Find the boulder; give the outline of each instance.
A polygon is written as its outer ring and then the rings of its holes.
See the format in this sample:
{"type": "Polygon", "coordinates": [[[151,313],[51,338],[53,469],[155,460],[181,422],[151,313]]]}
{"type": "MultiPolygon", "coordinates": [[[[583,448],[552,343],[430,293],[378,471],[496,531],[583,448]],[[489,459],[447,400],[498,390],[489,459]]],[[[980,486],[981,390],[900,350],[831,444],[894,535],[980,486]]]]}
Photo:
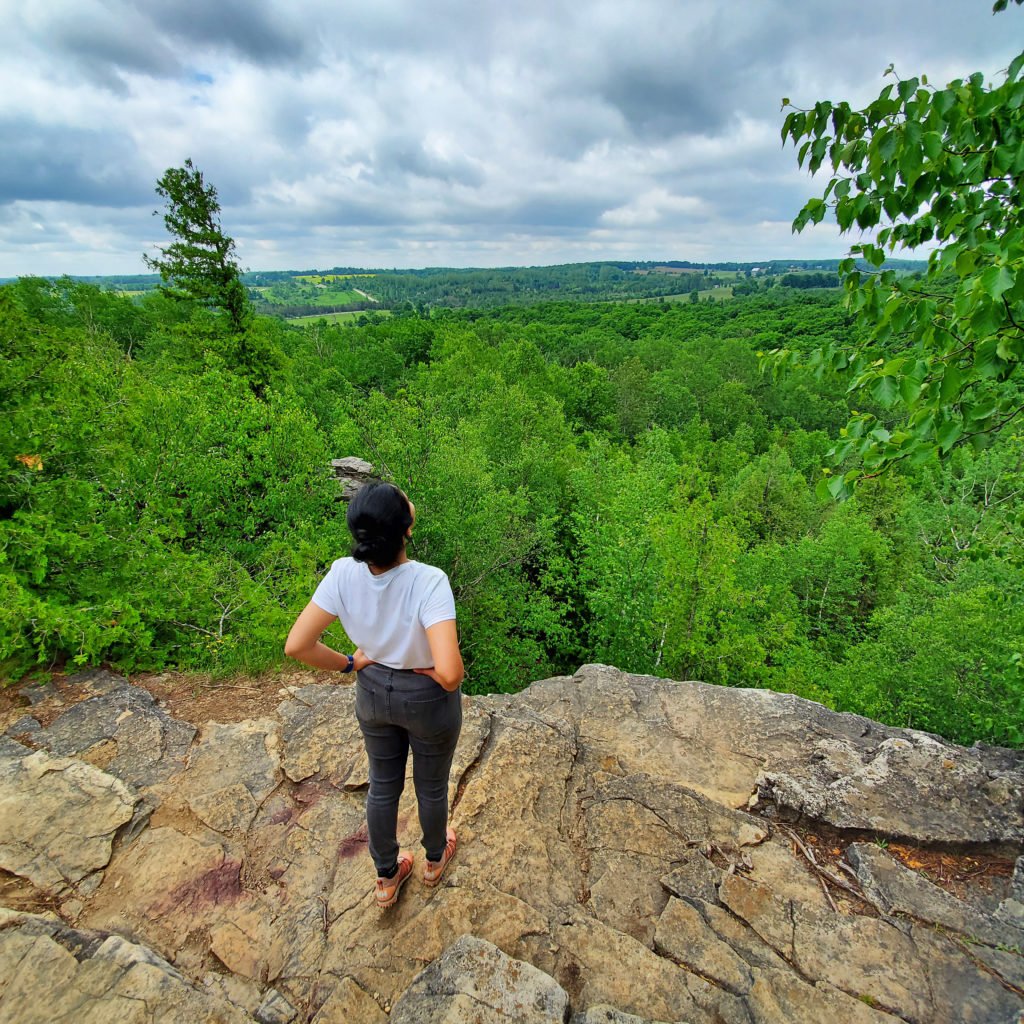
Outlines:
{"type": "Polygon", "coordinates": [[[463,936],[449,947],[446,952],[419,974],[393,1007],[390,1017],[392,1024],[457,1024],[462,1021],[478,1024],[563,1024],[569,1008],[567,994],[554,980],[528,963],[511,958],[491,943],[469,936],[463,936]]]}

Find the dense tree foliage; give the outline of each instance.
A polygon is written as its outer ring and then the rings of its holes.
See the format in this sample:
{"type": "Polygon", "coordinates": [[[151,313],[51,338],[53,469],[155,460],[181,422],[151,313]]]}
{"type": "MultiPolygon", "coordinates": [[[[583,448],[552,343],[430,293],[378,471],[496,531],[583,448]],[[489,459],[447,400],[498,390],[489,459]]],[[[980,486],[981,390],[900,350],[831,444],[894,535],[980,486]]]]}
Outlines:
{"type": "MultiPolygon", "coordinates": [[[[109,662],[126,670],[175,665],[227,673],[279,664],[284,634],[331,560],[348,551],[343,511],[327,462],[338,455],[364,456],[413,495],[419,512],[413,556],[443,566],[454,582],[471,691],[510,690],[593,659],[668,677],[790,691],[845,709],[970,740],[1023,744],[1021,524],[1024,519],[1024,472],[1016,443],[1004,433],[985,451],[959,446],[944,465],[903,463],[838,507],[813,492],[824,453],[850,415],[842,376],[798,370],[773,383],[759,371],[757,352],[776,347],[838,344],[861,331],[834,296],[776,290],[723,304],[548,304],[403,314],[367,327],[292,328],[257,315],[245,332],[268,368],[259,394],[222,317],[151,294],[135,300],[75,282],[25,279],[0,290],[0,655],[10,676],[49,666],[109,662]]],[[[860,409],[894,430],[894,411],[870,398],[860,409]]]]}
{"type": "MultiPolygon", "coordinates": [[[[987,84],[981,72],[936,89],[923,78],[896,79],[866,108],[857,111],[845,102],[820,101],[810,109],[793,109],[785,119],[781,136],[799,146],[798,161],[813,173],[828,163],[832,173],[822,196],[809,200],[793,223],[796,229],[822,221],[830,207],[841,230],[869,232],[869,240],[854,245],[840,268],[850,307],[867,327],[857,343],[816,347],[814,362],[851,375],[851,391],[901,413],[888,427],[872,411],[855,411],[834,454],[838,463],[854,451],[862,461],[827,482],[834,497],[847,496],[858,480],[906,459],[920,465],[969,442],[979,451],[1024,411],[1018,370],[1024,355],[1024,117],[1023,52],[1013,59],[997,84],[987,84]],[[936,245],[923,275],[906,276],[886,265],[887,253],[936,245]],[[875,269],[865,273],[853,257],[861,257],[875,269]]],[[[807,355],[789,344],[769,357],[776,367],[802,362],[807,355]]]]}

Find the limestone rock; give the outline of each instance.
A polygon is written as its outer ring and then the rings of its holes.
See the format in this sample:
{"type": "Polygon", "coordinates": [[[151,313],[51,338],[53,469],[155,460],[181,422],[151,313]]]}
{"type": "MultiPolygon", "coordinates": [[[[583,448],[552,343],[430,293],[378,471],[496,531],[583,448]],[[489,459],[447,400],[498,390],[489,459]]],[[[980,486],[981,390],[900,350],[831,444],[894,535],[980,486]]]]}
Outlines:
{"type": "Polygon", "coordinates": [[[42,749],[31,753],[22,747],[25,756],[0,754],[0,868],[29,879],[34,885],[47,892],[60,895],[109,863],[113,840],[119,829],[132,819],[138,799],[119,779],[75,759],[54,757],[42,749]]]}
{"type": "MultiPolygon", "coordinates": [[[[145,947],[206,996],[265,1018],[380,1023],[425,969],[479,939],[494,944],[508,961],[531,965],[577,1015],[694,1024],[787,1024],[834,1019],[873,1024],[897,1014],[910,1024],[1009,1020],[1024,1007],[1024,959],[1011,948],[970,944],[918,921],[952,922],[948,899],[896,869],[897,885],[876,896],[891,920],[875,918],[838,890],[835,910],[779,820],[800,814],[835,828],[847,823],[909,842],[940,834],[966,848],[994,838],[1019,851],[1024,811],[1013,794],[1024,786],[1024,755],[990,748],[963,749],[787,696],[629,675],[603,666],[586,666],[573,676],[543,680],[519,694],[464,698],[464,728],[454,759],[448,797],[460,850],[439,888],[427,889],[414,878],[386,915],[375,909],[365,818],[367,765],[347,683],[288,688],[274,716],[230,725],[207,724],[184,756],[160,754],[129,823],[117,826],[109,864],[82,877],[60,907],[83,936],[116,934],[145,947]]],[[[71,742],[71,722],[82,722],[80,770],[104,781],[129,745],[124,724],[151,713],[119,677],[99,674],[81,686],[116,729],[93,727],[94,713],[66,718],[50,742],[71,742]]],[[[397,815],[400,842],[423,862],[414,787],[408,775],[397,815]]],[[[989,912],[993,939],[1020,902],[1022,876],[976,904],[989,912]]],[[[480,1005],[454,985],[430,990],[446,1006],[508,1016],[500,999],[480,1005]]],[[[0,736],[0,759],[56,758],[0,736]]],[[[67,767],[38,781],[60,786],[67,767]]],[[[59,983],[62,946],[57,941],[53,970],[59,983]]],[[[501,972],[487,969],[479,985],[495,983],[501,972]]],[[[23,882],[11,898],[34,895],[23,882]]],[[[92,955],[75,947],[77,965],[92,955]]],[[[161,719],[162,736],[177,733],[161,719]]]]}
{"type": "Polygon", "coordinates": [[[573,1015],[569,1024],[665,1024],[665,1022],[658,1022],[628,1014],[606,1005],[595,1005],[573,1015]]]}
{"type": "Polygon", "coordinates": [[[175,719],[158,707],[154,697],[142,688],[130,685],[123,677],[103,671],[72,676],[67,683],[80,685],[95,695],[70,707],[59,715],[48,728],[32,734],[33,743],[61,756],[74,756],[96,763],[132,787],[139,788],[154,786],[180,771],[196,731],[192,725],[175,719]]]}
{"type": "Polygon", "coordinates": [[[944,927],[968,936],[971,940],[995,946],[1002,944],[1012,945],[1024,940],[1024,932],[1001,924],[990,916],[954,897],[896,861],[883,850],[873,844],[855,843],[848,847],[847,856],[857,873],[857,877],[866,896],[883,914],[901,914],[944,927]]]}
{"type": "Polygon", "coordinates": [[[554,980],[527,963],[512,959],[491,943],[469,936],[464,936],[449,947],[443,955],[420,973],[394,1006],[390,1018],[392,1024],[456,1024],[461,1021],[472,1021],[476,1024],[563,1024],[568,1010],[568,995],[554,980]]]}
{"type": "Polygon", "coordinates": [[[275,989],[271,988],[266,991],[260,1004],[253,1015],[258,1024],[291,1024],[299,1014],[296,1008],[275,989]]]}
{"type": "Polygon", "coordinates": [[[342,490],[341,497],[343,501],[350,501],[360,489],[368,483],[377,481],[376,471],[373,465],[358,457],[350,456],[344,458],[331,460],[330,464],[333,472],[339,481],[342,490]]]}
{"type": "Polygon", "coordinates": [[[714,935],[699,912],[687,903],[672,898],[658,921],[655,937],[655,949],[690,970],[714,982],[729,991],[739,995],[745,994],[751,988],[752,978],[749,966],[722,940],[714,935]]]}
{"type": "Polygon", "coordinates": [[[714,866],[708,858],[698,851],[688,851],[678,865],[660,879],[661,886],[675,896],[682,898],[696,897],[709,902],[717,902],[717,888],[722,878],[722,871],[714,866]]]}
{"type": "Polygon", "coordinates": [[[337,985],[312,1019],[311,1024],[353,1024],[358,1021],[362,1024],[387,1024],[388,1017],[373,998],[366,992],[351,978],[346,977],[337,985]]]}
{"type": "Polygon", "coordinates": [[[1021,1010],[1021,999],[999,984],[955,944],[927,929],[912,927],[909,934],[881,920],[868,917],[818,913],[784,900],[759,883],[733,875],[724,880],[719,892],[727,907],[750,924],[760,936],[798,970],[800,975],[887,1009],[914,1024],[961,1024],[968,1021],[999,1020],[1021,1010]]]}
{"type": "Polygon", "coordinates": [[[79,922],[91,928],[113,931],[128,928],[132,934],[142,936],[165,957],[177,961],[177,954],[194,931],[222,918],[241,896],[240,860],[230,856],[222,844],[206,837],[194,838],[169,827],[149,828],[115,860],[106,873],[103,887],[92,897],[79,922]]]}
{"type": "Polygon", "coordinates": [[[173,966],[147,948],[116,936],[73,930],[52,919],[40,916],[7,914],[0,932],[0,1020],[29,1024],[135,1024],[142,1021],[167,1022],[188,1021],[192,1024],[248,1024],[253,1019],[222,997],[189,983],[173,966]]]}
{"type": "Polygon", "coordinates": [[[248,788],[240,781],[208,793],[200,793],[189,800],[189,806],[197,816],[213,830],[220,832],[247,828],[257,813],[258,807],[248,788]]]}
{"type": "Polygon", "coordinates": [[[182,790],[190,799],[239,784],[245,787],[257,803],[265,799],[276,787],[280,779],[277,728],[276,722],[265,718],[237,723],[223,724],[212,722],[206,724],[198,741],[189,754],[182,790]]]}
{"type": "Polygon", "coordinates": [[[755,980],[747,999],[756,1022],[784,1022],[788,1024],[821,1024],[826,1021],[842,1022],[842,1024],[892,1024],[898,1018],[874,1008],[862,999],[853,997],[824,982],[808,984],[789,971],[781,970],[755,971],[755,980]]]}
{"type": "Polygon", "coordinates": [[[322,776],[339,788],[346,783],[362,750],[361,735],[354,715],[354,690],[352,685],[312,685],[293,691],[292,698],[279,706],[278,712],[283,722],[281,730],[281,767],[286,776],[294,782],[300,782],[315,775],[322,776]]]}
{"type": "MultiPolygon", "coordinates": [[[[990,767],[992,759],[986,748],[961,749],[927,733],[886,729],[889,735],[879,743],[837,743],[832,739],[809,746],[808,757],[787,769],[768,769],[758,775],[758,796],[787,811],[838,827],[906,837],[921,842],[965,842],[1024,843],[1024,826],[1019,809],[1024,801],[1024,782],[1019,764],[1010,770],[990,767]]],[[[871,731],[885,728],[871,722],[871,731]]]]}

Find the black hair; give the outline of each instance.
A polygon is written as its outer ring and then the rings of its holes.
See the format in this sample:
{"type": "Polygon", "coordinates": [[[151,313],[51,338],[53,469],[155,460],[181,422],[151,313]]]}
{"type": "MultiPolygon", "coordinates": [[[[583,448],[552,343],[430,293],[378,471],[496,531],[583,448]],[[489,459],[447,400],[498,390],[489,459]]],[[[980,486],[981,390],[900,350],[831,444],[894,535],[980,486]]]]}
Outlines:
{"type": "Polygon", "coordinates": [[[356,560],[380,568],[388,568],[395,564],[403,548],[403,538],[413,521],[409,501],[394,484],[375,481],[362,487],[350,502],[347,512],[347,524],[354,539],[351,555],[356,560]]]}

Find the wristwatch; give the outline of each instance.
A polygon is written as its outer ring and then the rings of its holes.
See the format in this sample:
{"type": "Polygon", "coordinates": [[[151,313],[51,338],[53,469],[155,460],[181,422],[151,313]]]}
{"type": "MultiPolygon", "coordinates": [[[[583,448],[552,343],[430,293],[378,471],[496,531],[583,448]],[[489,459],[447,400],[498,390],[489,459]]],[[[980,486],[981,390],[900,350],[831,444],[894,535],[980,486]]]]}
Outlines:
{"type": "Polygon", "coordinates": [[[351,673],[354,669],[354,654],[347,654],[348,664],[345,670],[347,673],[351,673]]]}

